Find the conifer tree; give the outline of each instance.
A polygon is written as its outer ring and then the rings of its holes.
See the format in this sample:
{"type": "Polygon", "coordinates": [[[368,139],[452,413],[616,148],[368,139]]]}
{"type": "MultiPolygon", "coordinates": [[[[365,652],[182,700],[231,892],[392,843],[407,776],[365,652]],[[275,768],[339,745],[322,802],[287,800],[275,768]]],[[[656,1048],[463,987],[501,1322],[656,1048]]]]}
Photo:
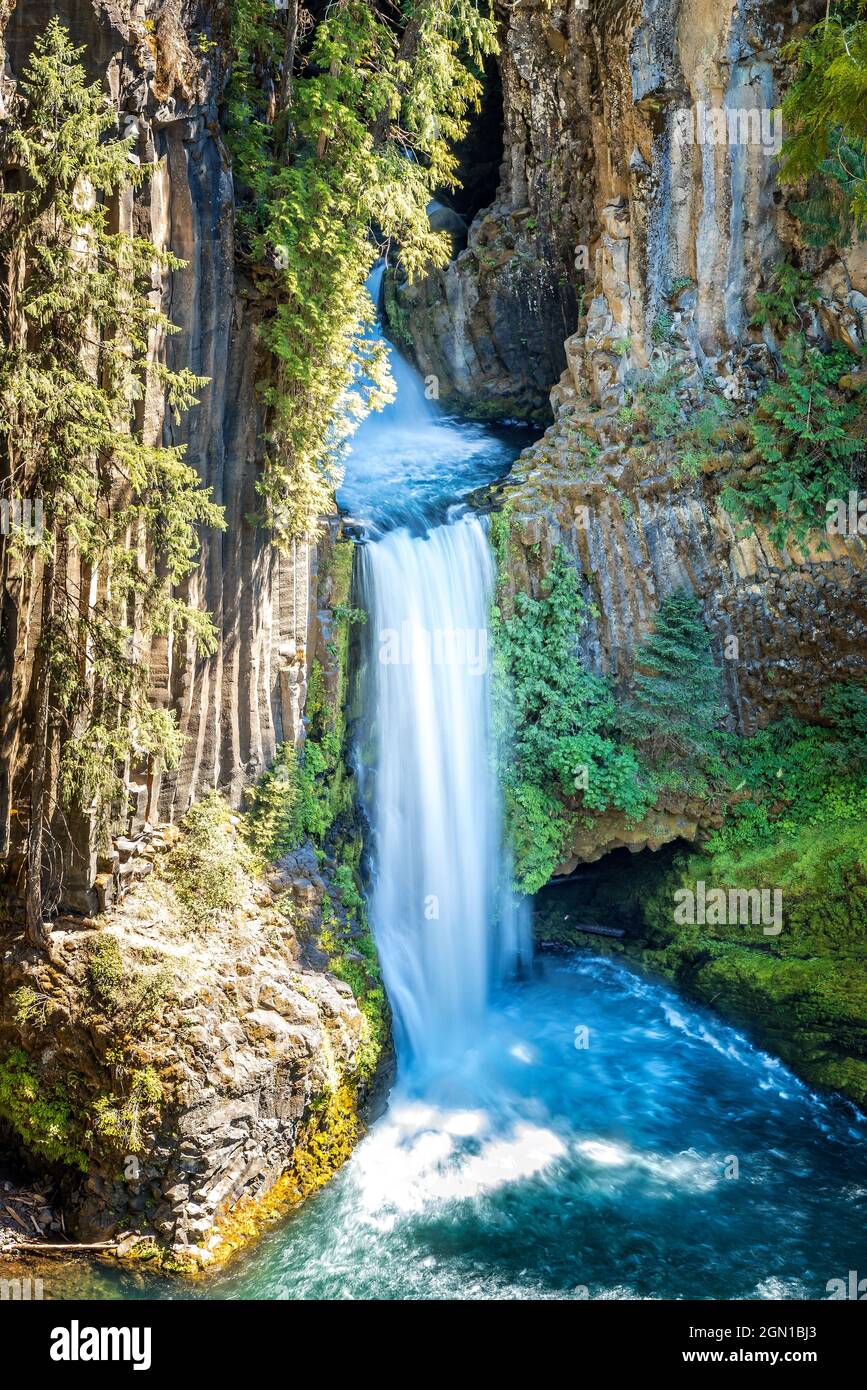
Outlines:
{"type": "Polygon", "coordinates": [[[667,596],[660,605],[653,632],[636,648],[634,688],[621,716],[624,731],[642,750],[656,769],[688,774],[701,773],[713,749],[715,733],[726,712],[721,699],[721,676],[711,654],[709,637],[697,599],[685,589],[667,596]]]}
{"type": "Polygon", "coordinates": [[[805,37],[794,41],[786,52],[799,64],[797,76],[783,99],[783,118],[790,133],[784,143],[781,177],[785,183],[809,179],[807,200],[796,209],[806,222],[809,240],[826,227],[834,230],[837,239],[849,232],[852,223],[867,228],[867,165],[864,160],[867,137],[867,0],[846,0],[832,5],[829,0],[826,15],[805,37]]]}
{"type": "Polygon", "coordinates": [[[32,942],[46,942],[44,874],[49,828],[73,803],[104,822],[124,788],[124,769],[132,756],[170,763],[178,757],[181,739],[172,715],[149,704],[148,637],[154,632],[188,633],[205,648],[214,644],[210,618],[177,599],[172,590],[197,560],[197,524],[223,525],[222,514],[178,448],[147,443],[136,412],[148,389],[160,389],[176,414],[190,407],[202,382],[187,371],[172,372],[150,358],[153,341],[173,328],[152,301],[162,275],[182,264],[146,239],[111,230],[111,198],[146,176],[129,158],[130,143],[113,135],[117,117],[99,84],[90,85],[66,29],[55,19],[34,46],[5,136],[6,186],[0,194],[0,252],[6,272],[0,299],[0,479],[6,495],[43,500],[43,531],[40,537],[9,536],[11,548],[35,540],[26,559],[39,612],[30,690],[21,702],[29,727],[29,821],[26,843],[26,924],[32,942]]]}

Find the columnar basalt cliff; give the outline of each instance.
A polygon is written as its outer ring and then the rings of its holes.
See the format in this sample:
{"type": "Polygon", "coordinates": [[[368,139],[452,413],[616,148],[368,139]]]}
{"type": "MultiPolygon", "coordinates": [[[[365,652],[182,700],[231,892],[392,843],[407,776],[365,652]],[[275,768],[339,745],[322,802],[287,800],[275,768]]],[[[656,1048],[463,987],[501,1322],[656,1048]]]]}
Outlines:
{"type": "MultiPolygon", "coordinates": [[[[505,112],[505,154],[496,201],[476,216],[467,247],[447,269],[414,286],[397,287],[395,330],[426,372],[439,372],[442,396],[493,414],[526,414],[540,409],[566,324],[565,369],[553,408],[581,401],[620,401],[630,373],[660,362],[666,355],[653,330],[661,315],[670,316],[672,290],[691,282],[693,293],[678,322],[677,353],[697,371],[715,374],[731,400],[749,398],[753,371],[765,372],[776,346],[749,329],[756,295],[787,248],[797,241],[797,227],[775,182],[782,125],[777,108],[785,66],[779,51],[785,40],[820,16],[822,4],[706,3],[698,0],[595,0],[591,4],[529,2],[504,8],[501,56],[505,112]],[[557,285],[556,295],[526,290],[542,265],[557,285]],[[725,115],[727,138],[706,139],[710,111],[725,115]]],[[[821,328],[854,343],[863,342],[867,261],[861,245],[815,255],[814,269],[823,292],[821,328]]]]}
{"type": "MultiPolygon", "coordinates": [[[[121,198],[117,226],[147,237],[182,258],[187,266],[164,277],[159,289],[164,311],[180,331],[152,348],[173,369],[187,368],[206,380],[198,405],[177,425],[157,390],[143,404],[147,440],[186,445],[188,459],[226,513],[225,532],[203,531],[199,567],[185,582],[183,598],[211,614],[220,637],[213,656],[198,655],[189,639],[155,639],[150,656],[152,700],[175,711],[186,740],[179,768],[163,776],[145,766],[128,768],[129,814],[121,828],[178,818],[201,793],[217,786],[237,805],[243,787],[267,768],[279,743],[301,741],[305,682],[316,637],[316,553],[302,542],[282,554],[255,519],[262,507],[255,488],[262,461],[263,412],[255,384],[263,366],[257,340],[257,295],[235,261],[235,186],[218,115],[225,84],[225,54],[220,44],[225,7],[189,0],[153,6],[135,0],[69,0],[62,4],[30,0],[1,7],[2,121],[36,37],[56,15],[69,26],[74,42],[83,48],[90,78],[103,81],[117,111],[118,132],[135,136],[132,159],[153,169],[139,193],[121,198]]],[[[30,672],[39,629],[32,606],[39,579],[5,553],[2,627],[3,756],[8,775],[0,790],[0,835],[14,881],[21,816],[26,818],[30,672]]],[[[99,845],[86,824],[75,824],[71,846],[58,830],[65,855],[63,902],[85,912],[95,910],[99,845]]]]}
{"type": "MultiPolygon", "coordinates": [[[[496,415],[527,399],[528,377],[551,355],[533,353],[518,322],[524,301],[514,288],[518,269],[543,239],[545,264],[560,264],[576,303],[576,328],[564,341],[564,370],[549,396],[555,423],[523,455],[495,499],[511,513],[510,589],[538,594],[559,545],[575,559],[591,609],[579,641],[584,664],[624,688],[632,673],[636,643],[650,631],[662,597],[684,586],[699,596],[723,675],[733,728],[748,733],[785,713],[816,719],[829,681],[864,679],[867,612],[864,541],[858,534],[776,544],[762,524],[747,535],[723,504],[722,495],[755,461],[742,420],[780,368],[781,345],[771,327],[752,323],[759,293],[769,290],[777,264],[792,255],[819,292],[804,324],[808,343],[861,349],[867,339],[867,259],[863,243],[809,247],[776,176],[783,122],[778,108],[786,70],[780,46],[816,19],[820,5],[700,4],[690,0],[634,3],[526,4],[504,13],[501,59],[505,97],[505,155],[497,199],[470,227],[469,247],[443,272],[395,291],[397,327],[424,370],[438,373],[446,399],[470,398],[496,415]],[[689,428],[712,393],[732,420],[728,446],[687,466],[689,428]],[[666,420],[652,418],[653,392],[671,396],[678,404],[666,420]],[[497,243],[499,263],[488,265],[481,247],[497,243]]],[[[701,807],[672,804],[630,832],[618,816],[580,834],[565,870],[623,843],[637,848],[701,830],[701,807]]],[[[556,335],[561,311],[539,302],[533,312],[537,344],[556,335]]]]}
{"type": "MultiPolygon", "coordinates": [[[[335,859],[298,832],[295,853],[253,852],[242,816],[228,816],[285,745],[284,773],[305,741],[308,680],[315,674],[317,719],[334,743],[334,778],[345,789],[342,700],[346,682],[346,621],[334,611],[348,603],[352,552],[335,517],[323,521],[321,538],[279,550],[263,523],[258,487],[269,420],[259,392],[270,366],[259,337],[263,292],[237,252],[235,179],[224,139],[227,7],[219,0],[45,0],[0,3],[0,125],[9,118],[34,42],[57,16],[116,112],[116,134],[131,138],[129,161],[150,174],[138,191],[120,194],[111,210],[112,228],[146,238],[185,263],[155,280],[153,297],[178,332],[150,337],[153,359],[204,379],[197,405],[177,422],[155,376],[138,410],[145,444],[179,446],[226,515],[225,531],[202,528],[197,565],[181,585],[181,598],[215,623],[215,651],[203,655],[186,636],[154,637],[147,648],[149,701],[174,713],[184,741],[179,766],[164,774],[144,758],[125,767],[126,796],[106,834],[51,789],[53,857],[45,903],[53,927],[44,951],[23,940],[20,855],[28,817],[42,558],[0,542],[3,611],[0,617],[0,846],[6,887],[0,971],[0,1123],[3,1141],[36,1167],[61,1172],[68,1236],[118,1243],[119,1252],[191,1271],[220,1260],[329,1176],[350,1153],[388,1036],[380,990],[366,1019],[364,997],[375,986],[375,955],[354,896],[351,912],[344,903],[360,847],[350,813],[351,791],[333,801],[332,816],[342,815],[342,893],[334,887],[335,859]],[[352,939],[352,984],[339,977],[352,939]],[[192,806],[202,818],[177,829],[192,806]]],[[[78,585],[82,569],[70,547],[68,582],[78,585]]]]}

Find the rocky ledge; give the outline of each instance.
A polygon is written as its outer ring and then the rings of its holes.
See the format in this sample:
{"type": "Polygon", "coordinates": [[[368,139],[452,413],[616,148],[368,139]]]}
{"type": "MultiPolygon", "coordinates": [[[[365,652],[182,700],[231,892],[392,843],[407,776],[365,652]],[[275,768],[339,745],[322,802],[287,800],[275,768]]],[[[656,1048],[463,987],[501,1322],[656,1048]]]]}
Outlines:
{"type": "Polygon", "coordinates": [[[193,809],[177,848],[157,850],[153,873],[99,922],[69,918],[58,923],[47,959],[15,935],[6,936],[0,958],[0,1125],[24,1153],[27,1164],[58,1181],[64,1193],[62,1238],[109,1243],[121,1258],[151,1260],[171,1270],[194,1271],[221,1261],[278,1214],[325,1181],[350,1153],[373,1093],[381,1047],[349,984],[337,976],[334,941],[341,908],[309,847],[261,874],[225,804],[216,797],[193,809]]]}

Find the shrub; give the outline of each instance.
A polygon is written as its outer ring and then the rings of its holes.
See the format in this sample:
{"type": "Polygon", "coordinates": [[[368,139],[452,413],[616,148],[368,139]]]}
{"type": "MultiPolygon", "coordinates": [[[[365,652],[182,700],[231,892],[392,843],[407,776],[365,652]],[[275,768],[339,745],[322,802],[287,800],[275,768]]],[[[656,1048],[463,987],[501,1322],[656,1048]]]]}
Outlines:
{"type": "Polygon", "coordinates": [[[157,1018],[163,1005],[171,995],[172,974],[163,964],[151,967],[134,964],[132,960],[123,956],[117,938],[107,934],[98,936],[87,945],[87,977],[91,995],[97,1007],[112,1019],[117,1030],[127,1035],[137,1033],[157,1018]]]}
{"type": "Polygon", "coordinates": [[[234,832],[227,803],[218,793],[212,792],[191,808],[181,822],[182,838],[165,860],[162,872],[173,888],[178,901],[193,925],[202,926],[234,913],[245,900],[253,867],[253,858],[244,840],[234,832]]]}
{"type": "Polygon", "coordinates": [[[864,456],[864,427],[863,384],[852,390],[841,389],[841,380],[856,360],[849,351],[836,346],[827,352],[809,346],[801,333],[791,333],[782,348],[784,374],[779,381],[768,384],[751,422],[751,435],[759,461],[722,495],[723,503],[737,520],[761,519],[769,523],[773,543],[785,546],[790,536],[800,543],[815,529],[820,530],[823,544],[829,499],[846,497],[852,482],[854,465],[864,456]]]}
{"type": "MultiPolygon", "coordinates": [[[[649,804],[635,752],[618,738],[614,697],[607,682],[584,669],[578,650],[578,635],[588,609],[579,593],[576,571],[560,550],[545,580],[545,593],[539,598],[517,593],[508,615],[497,605],[491,615],[495,650],[495,716],[500,746],[500,766],[510,838],[514,847],[516,880],[524,892],[535,892],[548,878],[565,850],[579,801],[584,811],[602,811],[612,806],[638,818],[649,804]]],[[[507,603],[501,586],[500,601],[507,603]]]]}
{"type": "Polygon", "coordinates": [[[164,1096],[163,1087],[155,1071],[150,1066],[131,1072],[128,1093],[124,1096],[108,1095],[98,1097],[93,1106],[93,1126],[95,1135],[110,1149],[119,1154],[136,1154],[142,1152],[143,1124],[158,1115],[158,1107],[164,1096]]]}
{"type": "Polygon", "coordinates": [[[65,1088],[59,1084],[49,1085],[40,1076],[36,1065],[21,1048],[15,1048],[0,1065],[0,1114],[11,1126],[30,1150],[48,1160],[87,1169],[87,1159],[80,1145],[77,1126],[74,1121],[72,1108],[65,1088]]]}

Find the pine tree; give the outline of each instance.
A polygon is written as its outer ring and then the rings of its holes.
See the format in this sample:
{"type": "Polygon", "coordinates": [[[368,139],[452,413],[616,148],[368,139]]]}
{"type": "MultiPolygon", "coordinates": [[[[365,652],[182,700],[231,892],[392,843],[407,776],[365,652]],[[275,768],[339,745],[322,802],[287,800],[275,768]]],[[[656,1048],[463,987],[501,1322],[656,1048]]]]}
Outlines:
{"type": "MultiPolygon", "coordinates": [[[[44,531],[26,555],[30,597],[41,595],[30,690],[22,702],[30,724],[29,817],[26,851],[26,921],[31,940],[46,943],[44,870],[50,826],[73,804],[104,822],[124,788],[124,770],[132,757],[171,763],[179,756],[180,737],[172,715],[149,704],[148,637],[153,633],[188,634],[205,648],[214,644],[210,619],[174,597],[173,588],[196,563],[198,524],[222,526],[222,516],[179,449],[148,443],[135,416],[147,390],[161,390],[175,413],[188,409],[203,382],[187,371],[171,372],[148,358],[155,337],[174,330],[151,300],[160,276],[182,264],[147,240],[111,230],[109,198],[146,177],[129,159],[129,142],[112,137],[116,116],[99,84],[87,85],[79,51],[56,19],[34,46],[5,138],[4,163],[10,172],[0,199],[0,250],[7,273],[0,303],[0,479],[7,495],[42,499],[44,531]]],[[[22,550],[29,538],[13,533],[5,548],[22,550]]]]}
{"type": "Polygon", "coordinates": [[[808,199],[800,206],[808,226],[814,233],[828,217],[840,237],[847,232],[851,221],[862,227],[867,226],[867,166],[864,159],[867,136],[867,0],[849,0],[832,8],[829,0],[827,15],[805,38],[794,41],[786,51],[799,65],[798,75],[783,100],[783,118],[791,134],[784,143],[780,178],[785,182],[796,182],[818,175],[825,186],[825,198],[815,182],[808,186],[808,199]]]}
{"type": "Polygon", "coordinates": [[[721,699],[721,674],[714,662],[700,604],[692,594],[685,590],[668,595],[661,603],[653,632],[636,648],[633,692],[622,711],[622,726],[627,736],[640,747],[655,769],[688,776],[701,775],[713,753],[716,731],[726,711],[721,699]]]}

